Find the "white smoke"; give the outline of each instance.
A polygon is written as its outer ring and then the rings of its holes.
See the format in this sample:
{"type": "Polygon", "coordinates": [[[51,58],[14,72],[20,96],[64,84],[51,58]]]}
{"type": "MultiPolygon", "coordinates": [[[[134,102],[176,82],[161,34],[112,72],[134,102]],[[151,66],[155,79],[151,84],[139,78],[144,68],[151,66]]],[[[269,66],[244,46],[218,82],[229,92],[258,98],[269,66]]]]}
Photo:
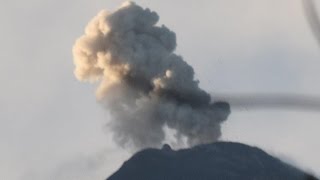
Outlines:
{"type": "Polygon", "coordinates": [[[85,34],[76,41],[73,50],[76,77],[81,81],[100,82],[96,95],[100,102],[104,104],[112,117],[112,120],[109,125],[114,134],[115,141],[123,147],[133,147],[137,149],[148,147],[157,147],[161,146],[165,137],[164,127],[166,126],[177,131],[176,138],[177,142],[186,137],[188,145],[193,145],[212,142],[216,141],[220,136],[220,123],[226,119],[230,112],[229,104],[223,102],[211,103],[211,98],[208,93],[199,88],[198,81],[194,79],[194,69],[174,52],[176,45],[176,34],[164,26],[156,26],[160,16],[148,9],[144,9],[132,2],[126,2],[117,10],[113,12],[102,11],[90,21],[85,30],[85,34]]]}

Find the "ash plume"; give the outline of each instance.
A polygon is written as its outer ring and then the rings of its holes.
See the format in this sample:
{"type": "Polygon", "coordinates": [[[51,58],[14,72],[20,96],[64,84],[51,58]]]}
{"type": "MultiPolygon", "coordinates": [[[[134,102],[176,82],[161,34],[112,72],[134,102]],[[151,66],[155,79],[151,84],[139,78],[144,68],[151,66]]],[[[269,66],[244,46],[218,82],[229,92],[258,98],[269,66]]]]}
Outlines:
{"type": "Polygon", "coordinates": [[[160,26],[156,25],[160,17],[154,12],[148,9],[144,9],[132,2],[127,2],[114,12],[102,11],[90,21],[85,30],[85,34],[77,40],[73,48],[73,52],[75,68],[75,75],[78,80],[88,82],[99,82],[96,94],[97,98],[106,108],[111,116],[109,126],[113,133],[114,140],[122,147],[131,147],[138,149],[149,147],[160,147],[163,143],[165,136],[164,126],[176,131],[176,142],[185,140],[189,146],[217,141],[221,134],[220,124],[228,117],[230,110],[229,104],[225,102],[212,102],[210,95],[199,87],[199,81],[195,80],[193,68],[178,55],[174,53],[176,46],[176,35],[164,25],[160,26]]]}

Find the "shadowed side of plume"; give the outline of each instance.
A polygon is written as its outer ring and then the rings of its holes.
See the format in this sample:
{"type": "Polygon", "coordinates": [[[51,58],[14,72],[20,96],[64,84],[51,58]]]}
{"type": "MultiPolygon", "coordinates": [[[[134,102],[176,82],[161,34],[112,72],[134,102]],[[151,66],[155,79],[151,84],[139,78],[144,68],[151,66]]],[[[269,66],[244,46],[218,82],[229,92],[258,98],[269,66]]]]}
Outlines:
{"type": "Polygon", "coordinates": [[[285,163],[278,159],[257,148],[238,143],[222,142],[218,142],[212,144],[197,146],[193,148],[175,151],[166,144],[161,150],[155,149],[150,149],[144,150],[132,156],[129,160],[124,163],[120,169],[106,180],[195,180],[278,180],[318,180],[317,178],[290,165],[285,163]]]}
{"type": "Polygon", "coordinates": [[[236,110],[255,110],[263,109],[286,110],[296,110],[311,111],[320,112],[320,97],[295,94],[212,94],[215,100],[222,101],[226,101],[230,103],[231,109],[236,110]]]}

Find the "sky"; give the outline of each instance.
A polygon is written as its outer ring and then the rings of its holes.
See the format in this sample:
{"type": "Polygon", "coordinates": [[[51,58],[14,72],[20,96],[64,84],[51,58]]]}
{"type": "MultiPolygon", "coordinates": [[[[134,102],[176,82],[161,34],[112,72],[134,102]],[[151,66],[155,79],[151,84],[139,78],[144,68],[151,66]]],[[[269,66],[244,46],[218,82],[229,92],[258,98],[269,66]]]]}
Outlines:
{"type": "MultiPolygon", "coordinates": [[[[79,180],[104,179],[114,172],[124,161],[130,157],[130,153],[117,147],[112,140],[106,124],[109,118],[107,113],[97,102],[94,94],[95,86],[77,81],[73,73],[72,47],[76,39],[83,34],[86,23],[102,9],[114,10],[123,3],[119,0],[79,0],[75,1],[47,0],[11,1],[3,0],[0,10],[0,49],[0,79],[1,83],[0,104],[0,173],[3,179],[14,180],[66,180],[75,179],[79,180]]],[[[161,16],[159,25],[164,24],[176,33],[178,46],[176,51],[194,68],[201,87],[211,93],[293,93],[320,96],[320,85],[317,80],[320,75],[320,48],[312,34],[304,15],[300,0],[245,0],[239,1],[205,0],[193,1],[171,0],[136,0],[137,4],[155,11],[161,16]]],[[[320,158],[317,154],[320,150],[319,138],[320,112],[311,112],[263,109],[256,111],[244,107],[233,111],[229,118],[223,125],[222,140],[235,141],[257,146],[276,156],[301,168],[320,175],[320,158]]]]}

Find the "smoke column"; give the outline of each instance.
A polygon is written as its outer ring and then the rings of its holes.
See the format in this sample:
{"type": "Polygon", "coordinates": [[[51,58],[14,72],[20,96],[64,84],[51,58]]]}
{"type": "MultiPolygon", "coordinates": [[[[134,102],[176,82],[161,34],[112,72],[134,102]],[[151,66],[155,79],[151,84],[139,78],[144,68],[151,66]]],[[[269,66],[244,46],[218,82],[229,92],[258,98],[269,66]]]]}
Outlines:
{"type": "Polygon", "coordinates": [[[98,100],[105,106],[112,118],[109,126],[113,133],[114,140],[122,147],[130,147],[138,150],[147,147],[158,147],[162,145],[165,137],[164,127],[167,126],[176,132],[175,136],[178,143],[184,139],[189,146],[217,141],[221,134],[220,124],[230,115],[229,103],[221,102],[212,103],[210,95],[199,87],[199,83],[194,77],[194,69],[184,61],[182,57],[174,53],[176,46],[176,34],[163,25],[156,26],[160,16],[148,9],[144,9],[132,2],[127,2],[114,12],[102,11],[90,21],[85,30],[85,34],[77,40],[73,48],[73,52],[75,68],[75,75],[78,80],[88,82],[99,82],[96,94],[98,100]]]}

